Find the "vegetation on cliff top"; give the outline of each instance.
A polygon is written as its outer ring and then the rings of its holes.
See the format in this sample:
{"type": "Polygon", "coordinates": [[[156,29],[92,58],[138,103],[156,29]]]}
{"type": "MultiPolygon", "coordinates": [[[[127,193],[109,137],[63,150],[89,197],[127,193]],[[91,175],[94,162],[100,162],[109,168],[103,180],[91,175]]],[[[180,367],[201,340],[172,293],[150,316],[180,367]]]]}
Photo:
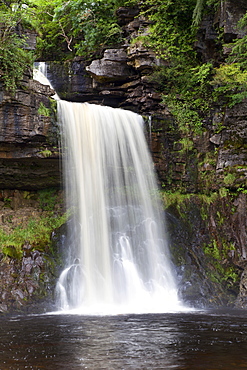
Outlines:
{"type": "Polygon", "coordinates": [[[135,3],[135,1],[113,0],[104,1],[80,0],[67,1],[61,0],[41,0],[7,1],[0,1],[0,76],[7,90],[12,93],[14,92],[25,71],[32,66],[34,60],[39,58],[53,60],[71,58],[76,55],[83,55],[86,57],[96,53],[107,45],[112,45],[120,42],[122,37],[122,32],[120,27],[117,22],[117,18],[115,12],[118,7],[127,4],[135,3]],[[28,40],[25,35],[27,29],[35,30],[37,34],[37,46],[35,51],[29,51],[28,40]]]}
{"type": "MultiPolygon", "coordinates": [[[[14,90],[26,67],[32,63],[33,59],[61,60],[78,55],[88,58],[99,56],[104,48],[116,45],[122,42],[124,37],[123,31],[118,23],[117,9],[122,6],[138,7],[142,16],[151,21],[147,34],[141,36],[144,43],[154,50],[161,59],[167,61],[164,66],[157,69],[153,77],[158,84],[166,102],[175,116],[181,117],[181,112],[183,113],[190,131],[197,130],[203,117],[212,103],[224,97],[225,103],[233,105],[247,96],[246,72],[244,70],[246,62],[246,36],[242,39],[237,39],[231,44],[232,52],[227,60],[218,61],[210,60],[203,62],[197,53],[194,46],[197,35],[197,27],[205,13],[215,12],[219,4],[219,0],[148,0],[144,1],[136,0],[75,0],[71,1],[59,0],[21,0],[17,1],[2,1],[0,5],[0,69],[1,77],[8,90],[14,90]],[[37,47],[33,56],[26,46],[25,28],[31,28],[37,31],[37,47]]],[[[240,21],[240,27],[245,27],[247,23],[247,15],[240,21]]],[[[219,29],[218,45],[222,44],[219,29]]]]}
{"type": "Polygon", "coordinates": [[[0,77],[4,84],[7,90],[13,93],[27,68],[33,64],[33,56],[32,52],[28,50],[24,34],[22,33],[24,25],[29,26],[25,15],[26,9],[17,3],[15,4],[9,1],[2,1],[0,4],[0,77]]]}

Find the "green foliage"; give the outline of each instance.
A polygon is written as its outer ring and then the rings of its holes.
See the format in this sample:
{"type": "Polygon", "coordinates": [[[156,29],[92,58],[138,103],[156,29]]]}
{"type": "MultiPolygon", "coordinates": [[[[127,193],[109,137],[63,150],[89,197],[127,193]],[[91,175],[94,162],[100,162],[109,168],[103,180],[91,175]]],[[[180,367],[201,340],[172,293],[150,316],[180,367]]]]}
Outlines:
{"type": "Polygon", "coordinates": [[[16,246],[10,245],[6,246],[2,248],[2,253],[7,256],[14,259],[19,259],[21,256],[21,252],[14,247],[16,246]]]}
{"type": "Polygon", "coordinates": [[[193,12],[193,26],[199,26],[200,23],[202,19],[204,10],[206,6],[210,6],[214,5],[215,6],[219,4],[219,0],[197,0],[195,8],[193,12]]]}
{"type": "MultiPolygon", "coordinates": [[[[247,37],[235,41],[231,57],[223,64],[216,67],[213,62],[201,63],[197,58],[194,48],[194,43],[196,39],[196,25],[199,25],[202,15],[206,12],[216,8],[219,4],[219,0],[192,0],[188,1],[168,0],[148,0],[142,5],[143,9],[142,14],[152,22],[146,35],[142,38],[141,42],[155,50],[158,57],[167,62],[158,68],[151,77],[164,97],[164,101],[174,116],[181,132],[185,135],[196,135],[202,132],[202,120],[209,112],[211,107],[215,102],[227,105],[231,107],[240,102],[247,97],[246,83],[247,79],[246,65],[247,55],[247,37]]],[[[240,22],[241,28],[247,25],[247,15],[246,14],[240,22]]]]}
{"type": "Polygon", "coordinates": [[[164,59],[174,59],[175,57],[179,58],[183,54],[190,53],[193,48],[193,42],[194,36],[191,31],[191,17],[195,5],[195,1],[191,0],[190,1],[186,0],[146,0],[143,7],[142,15],[149,18],[152,23],[149,29],[149,33],[146,38],[148,45],[154,50],[155,50],[158,56],[164,59]]]}
{"type": "Polygon", "coordinates": [[[189,201],[192,196],[191,194],[183,194],[178,191],[176,192],[161,191],[161,197],[163,201],[164,205],[164,208],[167,209],[170,207],[175,207],[179,214],[182,218],[185,216],[185,211],[187,207],[187,201],[189,201]]]}
{"type": "Polygon", "coordinates": [[[148,46],[156,51],[157,56],[168,62],[155,70],[151,78],[158,86],[160,92],[163,93],[164,101],[175,118],[179,128],[183,134],[199,134],[202,130],[202,119],[209,108],[211,100],[212,88],[210,84],[213,68],[212,63],[199,64],[194,48],[194,44],[196,37],[196,29],[192,27],[193,19],[193,11],[196,5],[196,1],[177,1],[150,0],[144,3],[147,9],[142,12],[146,16],[153,22],[149,29],[149,34],[146,35],[143,42],[148,46]]]}
{"type": "Polygon", "coordinates": [[[202,117],[204,117],[210,106],[211,100],[211,88],[209,84],[211,76],[212,67],[211,63],[208,63],[192,68],[188,71],[187,82],[184,86],[180,91],[181,98],[184,102],[186,104],[188,117],[193,125],[196,133],[200,133],[198,131],[202,124],[202,117]]]}
{"type": "MultiPolygon", "coordinates": [[[[227,60],[228,63],[238,63],[239,67],[243,69],[247,67],[247,36],[246,34],[243,38],[239,38],[235,40],[232,44],[226,46],[233,48],[227,60]]],[[[241,31],[241,29],[245,29],[247,26],[247,11],[246,14],[242,17],[238,23],[238,27],[241,31]]]]}
{"type": "Polygon", "coordinates": [[[240,187],[236,190],[239,192],[245,194],[247,194],[247,189],[243,188],[244,187],[240,187]]]}
{"type": "Polygon", "coordinates": [[[46,116],[44,117],[49,117],[50,115],[50,109],[44,106],[45,105],[41,102],[38,109],[38,114],[41,115],[46,116]]]}
{"type": "Polygon", "coordinates": [[[44,57],[50,57],[55,54],[57,58],[66,57],[66,54],[89,56],[98,51],[104,47],[120,42],[122,36],[121,29],[117,23],[117,18],[114,11],[120,6],[124,5],[127,3],[132,4],[136,1],[112,0],[105,1],[101,0],[94,1],[92,0],[78,0],[68,1],[58,0],[48,1],[34,0],[32,1],[37,7],[36,13],[37,23],[36,27],[39,31],[38,49],[40,54],[44,57]]]}
{"type": "Polygon", "coordinates": [[[0,75],[5,87],[10,93],[14,93],[17,86],[22,77],[24,72],[33,62],[33,56],[31,52],[25,49],[26,44],[25,39],[18,30],[23,26],[27,26],[28,22],[25,19],[25,8],[21,8],[21,4],[11,7],[11,2],[5,2],[10,5],[8,6],[1,4],[0,9],[0,75]]]}
{"type": "MultiPolygon", "coordinates": [[[[226,45],[227,48],[231,48],[231,52],[227,59],[225,63],[215,69],[215,75],[213,79],[212,84],[215,88],[214,97],[215,101],[224,97],[224,99],[229,105],[231,107],[238,103],[242,102],[247,96],[247,74],[246,70],[247,66],[247,37],[246,35],[241,38],[238,38],[231,43],[226,45]]],[[[240,20],[238,24],[239,29],[246,28],[247,24],[247,12],[240,20]]]]}
{"type": "Polygon", "coordinates": [[[231,288],[234,284],[239,282],[239,276],[236,267],[229,264],[225,264],[226,258],[228,257],[228,253],[234,251],[235,249],[234,245],[223,242],[221,249],[219,246],[217,241],[213,240],[211,244],[204,247],[204,252],[209,258],[211,262],[210,262],[214,267],[215,270],[211,272],[210,277],[213,281],[220,282],[220,283],[224,282],[228,288],[231,288]]]}
{"type": "Polygon", "coordinates": [[[229,194],[229,189],[225,188],[226,187],[221,187],[219,190],[219,194],[221,198],[227,197],[229,194]]]}
{"type": "Polygon", "coordinates": [[[45,149],[41,151],[40,150],[39,154],[46,158],[50,157],[52,154],[52,152],[50,150],[46,149],[45,149]]]}
{"type": "Polygon", "coordinates": [[[212,63],[205,63],[197,66],[192,52],[191,59],[187,58],[177,58],[167,66],[158,68],[151,78],[154,81],[158,84],[160,90],[163,94],[163,101],[168,107],[175,119],[182,134],[187,135],[197,135],[203,132],[202,121],[208,111],[213,100],[211,81],[213,70],[212,63]]]}
{"type": "Polygon", "coordinates": [[[168,106],[170,111],[173,115],[175,118],[178,125],[178,127],[182,134],[186,135],[193,134],[198,134],[201,132],[202,124],[201,120],[196,110],[192,109],[188,103],[184,101],[182,101],[175,96],[173,95],[166,95],[168,96],[164,96],[164,101],[168,106]]]}
{"type": "Polygon", "coordinates": [[[1,249],[5,254],[9,255],[10,251],[10,246],[14,247],[18,256],[21,256],[21,247],[24,242],[27,241],[32,245],[36,246],[37,249],[43,250],[46,246],[50,244],[50,238],[51,232],[55,229],[59,227],[66,222],[66,215],[55,217],[51,214],[50,214],[45,217],[39,217],[31,219],[28,224],[25,228],[21,225],[13,229],[11,233],[8,233],[2,230],[0,230],[1,249]]]}
{"type": "Polygon", "coordinates": [[[193,25],[198,26],[202,18],[203,8],[204,8],[205,0],[197,0],[196,6],[193,12],[193,25]]]}
{"type": "Polygon", "coordinates": [[[222,64],[219,68],[215,68],[214,71],[215,72],[213,80],[211,83],[214,87],[214,100],[218,100],[222,96],[227,100],[230,107],[236,105],[234,104],[239,103],[245,98],[247,98],[247,70],[242,70],[241,66],[237,63],[231,64],[222,64]]]}
{"type": "Polygon", "coordinates": [[[224,178],[223,180],[225,184],[229,186],[233,185],[233,184],[236,179],[236,175],[232,173],[228,173],[224,178]]]}
{"type": "MultiPolygon", "coordinates": [[[[4,227],[0,229],[0,250],[7,256],[15,258],[22,258],[22,246],[27,240],[34,248],[41,250],[46,250],[51,244],[50,236],[53,230],[64,224],[67,220],[67,213],[63,213],[61,206],[61,201],[60,196],[56,189],[45,189],[31,195],[29,192],[23,192],[24,199],[32,199],[36,201],[38,200],[39,207],[34,214],[20,219],[13,222],[13,215],[9,215],[9,222],[8,227],[4,227]]],[[[8,221],[7,215],[4,220],[8,221]]]]}
{"type": "Polygon", "coordinates": [[[218,248],[216,240],[213,240],[212,245],[208,245],[204,247],[204,253],[207,255],[209,255],[215,259],[218,260],[222,257],[221,256],[219,248],[218,248]]]}
{"type": "Polygon", "coordinates": [[[46,189],[38,191],[38,195],[39,207],[44,211],[52,211],[54,208],[58,200],[57,201],[57,196],[56,189],[46,189]]]}
{"type": "Polygon", "coordinates": [[[17,28],[21,25],[34,29],[38,34],[37,43],[36,58],[42,57],[44,59],[60,60],[78,55],[89,56],[101,50],[105,47],[120,42],[122,38],[122,32],[120,26],[118,25],[115,11],[120,6],[137,4],[137,1],[132,0],[110,0],[106,1],[100,0],[73,0],[68,1],[60,0],[28,0],[16,2],[8,1],[0,3],[0,22],[6,26],[0,28],[1,33],[0,38],[2,46],[1,50],[5,50],[2,57],[3,61],[3,75],[9,76],[4,83],[9,87],[14,86],[13,81],[13,77],[9,71],[11,62],[13,66],[11,70],[18,81],[20,78],[20,69],[22,63],[27,64],[27,57],[31,54],[23,49],[24,39],[18,36],[17,28]],[[13,61],[18,64],[13,65],[13,61]]]}

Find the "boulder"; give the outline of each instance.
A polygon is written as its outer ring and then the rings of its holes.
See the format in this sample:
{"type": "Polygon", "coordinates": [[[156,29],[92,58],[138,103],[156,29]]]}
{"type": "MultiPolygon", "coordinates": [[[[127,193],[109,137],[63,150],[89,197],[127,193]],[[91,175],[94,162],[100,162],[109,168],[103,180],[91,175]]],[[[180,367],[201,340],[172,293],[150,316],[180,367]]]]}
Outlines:
{"type": "Polygon", "coordinates": [[[97,82],[104,82],[125,81],[130,79],[135,73],[131,67],[127,63],[127,55],[126,51],[122,48],[118,49],[109,49],[105,50],[104,55],[102,59],[93,60],[91,64],[85,68],[97,82]]]}

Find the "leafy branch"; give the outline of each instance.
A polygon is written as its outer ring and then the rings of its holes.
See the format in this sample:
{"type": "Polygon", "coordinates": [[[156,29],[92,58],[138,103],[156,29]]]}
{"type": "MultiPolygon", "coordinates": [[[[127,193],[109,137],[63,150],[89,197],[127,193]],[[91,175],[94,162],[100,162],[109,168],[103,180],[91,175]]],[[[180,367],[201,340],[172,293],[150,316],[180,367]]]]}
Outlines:
{"type": "Polygon", "coordinates": [[[10,11],[0,12],[0,25],[1,23],[0,32],[0,76],[4,83],[5,87],[9,92],[14,93],[14,92],[26,69],[31,65],[33,60],[31,52],[24,49],[26,43],[24,38],[19,36],[17,33],[18,26],[23,21],[19,12],[13,12],[11,9],[10,11]]]}

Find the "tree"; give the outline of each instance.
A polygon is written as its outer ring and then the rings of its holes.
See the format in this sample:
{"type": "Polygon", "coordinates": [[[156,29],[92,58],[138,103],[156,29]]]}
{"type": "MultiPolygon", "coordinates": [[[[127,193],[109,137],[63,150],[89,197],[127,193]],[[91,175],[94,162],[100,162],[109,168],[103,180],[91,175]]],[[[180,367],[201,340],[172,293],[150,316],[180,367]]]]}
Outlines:
{"type": "Polygon", "coordinates": [[[22,77],[24,72],[33,62],[32,53],[25,49],[26,40],[18,31],[20,24],[26,24],[28,23],[25,17],[26,9],[23,2],[1,1],[0,8],[0,75],[5,87],[9,92],[13,93],[22,77]]]}

